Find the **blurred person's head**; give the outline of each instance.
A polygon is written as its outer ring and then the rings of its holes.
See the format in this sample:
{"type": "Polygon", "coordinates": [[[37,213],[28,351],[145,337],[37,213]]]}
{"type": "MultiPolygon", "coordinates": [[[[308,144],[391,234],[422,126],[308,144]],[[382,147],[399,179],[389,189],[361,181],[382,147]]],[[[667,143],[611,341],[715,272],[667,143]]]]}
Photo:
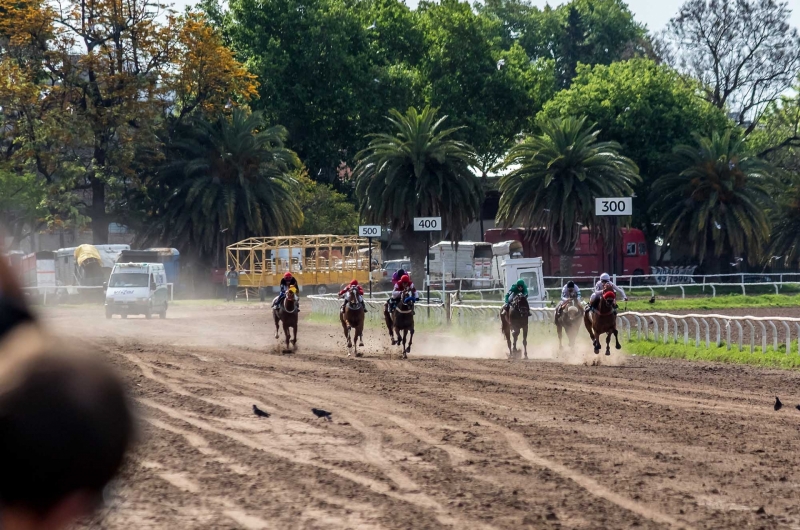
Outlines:
{"type": "Polygon", "coordinates": [[[100,504],[104,488],[117,472],[134,434],[132,411],[122,383],[110,369],[96,357],[69,352],[45,333],[42,326],[28,310],[14,274],[0,254],[0,530],[52,530],[64,528],[78,518],[89,514],[100,504]]]}
{"type": "Polygon", "coordinates": [[[8,340],[0,343],[0,527],[4,530],[47,530],[64,528],[78,518],[89,514],[100,505],[104,488],[117,472],[134,434],[132,411],[121,382],[108,367],[98,360],[85,355],[69,354],[48,349],[21,354],[8,350],[8,340]]]}

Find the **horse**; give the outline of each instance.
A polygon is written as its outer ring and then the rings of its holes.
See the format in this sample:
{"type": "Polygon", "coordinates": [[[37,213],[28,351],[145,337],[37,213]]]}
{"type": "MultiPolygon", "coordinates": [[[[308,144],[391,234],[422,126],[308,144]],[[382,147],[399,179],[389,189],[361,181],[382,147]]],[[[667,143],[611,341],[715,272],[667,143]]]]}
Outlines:
{"type": "Polygon", "coordinates": [[[285,338],[286,350],[289,351],[290,335],[290,329],[294,329],[294,336],[291,342],[293,347],[296,347],[297,338],[298,316],[298,310],[296,288],[293,286],[289,288],[283,301],[278,308],[273,309],[273,314],[276,330],[275,338],[279,339],[279,326],[282,322],[285,338]]]}
{"type": "Polygon", "coordinates": [[[564,307],[560,314],[556,312],[555,321],[559,343],[559,351],[563,351],[562,340],[562,330],[566,330],[570,350],[574,349],[575,341],[581,320],[581,316],[583,312],[580,302],[575,298],[569,298],[566,302],[564,307]]]}
{"type": "Polygon", "coordinates": [[[508,358],[512,358],[518,353],[517,344],[518,337],[521,329],[523,336],[523,348],[524,358],[527,359],[527,348],[528,320],[531,313],[527,298],[523,296],[515,296],[510,302],[508,310],[500,313],[501,321],[501,330],[506,339],[509,350],[508,358]],[[511,338],[513,334],[513,349],[511,338]]]}
{"type": "MultiPolygon", "coordinates": [[[[348,349],[352,347],[357,358],[363,355],[358,352],[358,346],[364,347],[363,338],[363,331],[365,320],[365,310],[363,302],[359,302],[359,294],[357,286],[351,286],[348,291],[344,294],[345,304],[340,315],[340,319],[347,342],[348,349]],[[353,339],[351,342],[350,333],[351,329],[355,330],[353,339]]],[[[348,350],[348,357],[351,355],[348,350]]]]}
{"type": "Polygon", "coordinates": [[[615,301],[616,297],[613,288],[607,287],[599,298],[593,311],[586,312],[584,316],[584,324],[592,340],[595,354],[599,354],[601,348],[600,337],[604,332],[606,335],[606,350],[605,355],[610,355],[610,342],[612,333],[614,337],[616,350],[621,348],[618,338],[618,332],[616,328],[615,301]]]}
{"type": "Polygon", "coordinates": [[[409,302],[409,298],[412,297],[412,293],[406,289],[401,295],[393,312],[389,312],[389,302],[385,303],[384,314],[386,323],[393,346],[402,344],[403,348],[403,353],[402,358],[407,360],[407,354],[411,352],[411,347],[413,342],[414,328],[414,306],[413,301],[409,302]],[[408,336],[408,345],[406,348],[406,340],[408,336]]]}

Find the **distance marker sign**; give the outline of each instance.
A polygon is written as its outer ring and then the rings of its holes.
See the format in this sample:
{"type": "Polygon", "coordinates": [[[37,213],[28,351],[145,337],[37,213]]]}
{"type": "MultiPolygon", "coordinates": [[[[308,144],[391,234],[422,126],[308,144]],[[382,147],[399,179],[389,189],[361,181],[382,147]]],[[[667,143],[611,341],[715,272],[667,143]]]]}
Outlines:
{"type": "Polygon", "coordinates": [[[632,197],[617,197],[615,198],[595,198],[595,216],[628,216],[632,215],[632,197]]]}
{"type": "Polygon", "coordinates": [[[440,231],[442,226],[441,217],[415,217],[413,223],[414,227],[414,231],[440,231]]]}
{"type": "Polygon", "coordinates": [[[367,237],[371,238],[376,237],[381,237],[381,226],[377,225],[360,225],[359,228],[359,237],[367,237]]]}

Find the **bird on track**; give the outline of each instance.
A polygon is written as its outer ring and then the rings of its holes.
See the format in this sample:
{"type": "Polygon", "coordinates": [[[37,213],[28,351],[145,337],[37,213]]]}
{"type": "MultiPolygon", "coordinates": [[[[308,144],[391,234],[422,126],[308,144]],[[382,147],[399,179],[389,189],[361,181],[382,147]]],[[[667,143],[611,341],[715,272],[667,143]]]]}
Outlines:
{"type": "Polygon", "coordinates": [[[312,413],[319,418],[324,418],[328,421],[332,421],[331,414],[332,413],[321,409],[312,408],[312,413]]]}
{"type": "Polygon", "coordinates": [[[648,303],[650,304],[654,304],[656,300],[656,296],[654,295],[649,299],[648,303]]]}
{"type": "Polygon", "coordinates": [[[781,409],[783,405],[779,398],[776,395],[776,400],[774,406],[774,410],[777,411],[781,409]]]}
{"type": "Polygon", "coordinates": [[[254,404],[252,407],[253,407],[253,411],[256,416],[261,417],[267,418],[270,417],[270,414],[260,409],[254,404]]]}
{"type": "Polygon", "coordinates": [[[799,410],[800,410],[800,405],[797,405],[795,408],[799,410]]]}

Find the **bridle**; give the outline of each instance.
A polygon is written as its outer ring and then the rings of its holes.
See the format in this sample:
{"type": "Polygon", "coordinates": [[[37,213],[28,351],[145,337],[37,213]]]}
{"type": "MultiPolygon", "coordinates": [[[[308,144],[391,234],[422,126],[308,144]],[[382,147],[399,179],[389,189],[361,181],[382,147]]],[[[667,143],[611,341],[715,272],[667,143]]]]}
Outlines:
{"type": "Polygon", "coordinates": [[[287,313],[292,314],[296,312],[297,308],[296,299],[293,291],[291,289],[286,291],[286,295],[283,302],[283,310],[287,313]],[[293,309],[291,310],[288,309],[288,303],[290,300],[293,304],[293,309]]]}
{"type": "Polygon", "coordinates": [[[404,289],[398,302],[395,308],[395,311],[401,314],[407,314],[413,312],[413,303],[408,304],[404,300],[410,295],[410,291],[408,289],[404,289]],[[402,306],[409,308],[404,310],[400,308],[402,306]]]}
{"type": "Polygon", "coordinates": [[[351,286],[348,292],[347,299],[347,305],[350,310],[356,311],[362,308],[362,303],[358,301],[358,290],[357,286],[351,286]]]}

